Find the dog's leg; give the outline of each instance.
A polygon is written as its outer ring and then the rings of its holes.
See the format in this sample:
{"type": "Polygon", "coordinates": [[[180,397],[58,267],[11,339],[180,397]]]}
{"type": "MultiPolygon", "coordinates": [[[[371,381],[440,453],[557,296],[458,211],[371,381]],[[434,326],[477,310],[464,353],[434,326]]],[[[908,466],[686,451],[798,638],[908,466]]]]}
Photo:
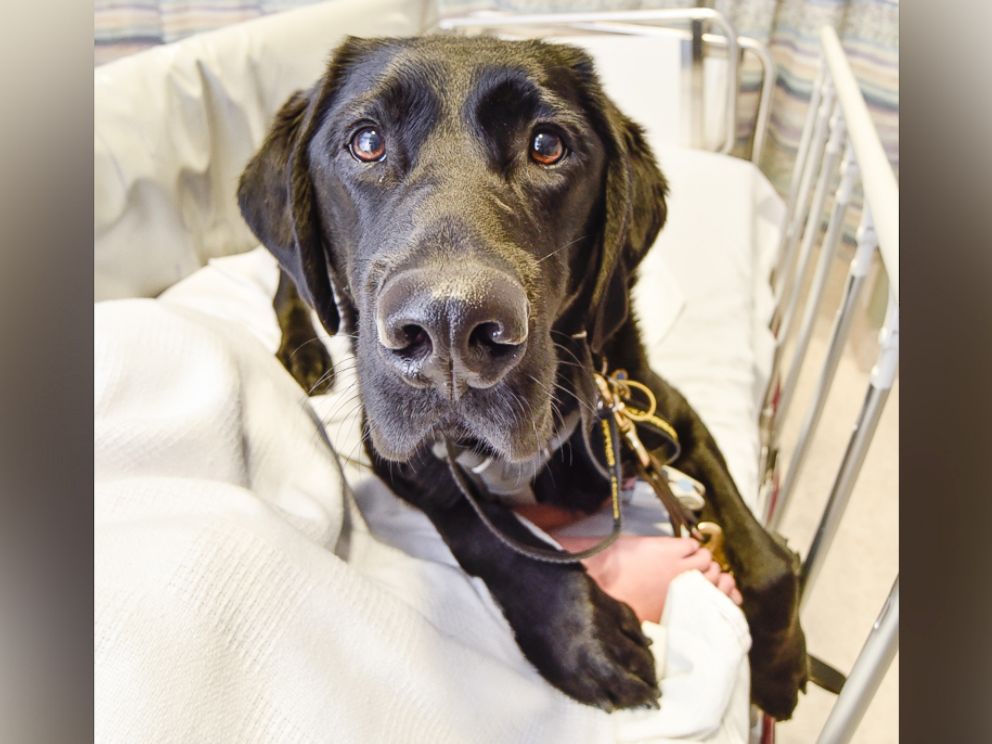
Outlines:
{"type": "Polygon", "coordinates": [[[707,505],[702,516],[722,525],[725,537],[725,552],[744,600],[742,608],[748,620],[752,638],[752,646],[749,657],[752,673],[752,698],[764,710],[778,720],[789,719],[798,701],[798,691],[805,688],[808,672],[805,639],[799,621],[799,558],[781,539],[764,529],[741,498],[717,445],[696,412],[675,389],[656,376],[639,377],[659,395],[659,404],[672,419],[682,443],[682,455],[672,464],[704,484],[707,491],[707,505]]]}
{"type": "Polygon", "coordinates": [[[752,674],[752,699],[766,712],[780,720],[789,719],[798,701],[798,691],[805,688],[807,677],[807,659],[804,635],[799,623],[799,559],[781,539],[764,529],[743,501],[714,439],[694,409],[676,389],[651,370],[632,322],[628,322],[608,355],[613,368],[626,368],[632,378],[648,385],[657,398],[659,412],[666,416],[679,434],[682,455],[672,464],[704,484],[708,500],[702,516],[721,525],[724,532],[726,555],[744,599],[743,608],[752,634],[752,647],[749,655],[752,674]]]}
{"type": "Polygon", "coordinates": [[[330,354],[317,335],[312,322],[310,309],[300,296],[295,285],[285,272],[280,270],[279,281],[273,303],[281,333],[280,345],[276,353],[277,358],[309,395],[325,392],[332,388],[334,381],[333,364],[330,354]]]}
{"type": "MultiPolygon", "coordinates": [[[[446,465],[427,452],[405,465],[387,464],[373,456],[378,475],[401,497],[426,512],[465,572],[482,579],[503,611],[525,656],[552,685],[580,702],[606,709],[656,706],[659,695],[653,655],[632,609],[605,594],[579,564],[550,564],[522,556],[509,549],[487,529],[456,486],[446,465]]],[[[549,547],[530,532],[503,506],[490,503],[483,505],[490,519],[505,533],[526,544],[549,547]]]]}

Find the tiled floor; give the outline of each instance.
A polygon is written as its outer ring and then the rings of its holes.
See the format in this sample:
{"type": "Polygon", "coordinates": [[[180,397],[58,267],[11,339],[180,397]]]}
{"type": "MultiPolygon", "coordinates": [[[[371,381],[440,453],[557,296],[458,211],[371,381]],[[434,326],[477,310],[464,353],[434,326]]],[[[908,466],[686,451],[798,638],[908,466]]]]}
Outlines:
{"type": "MultiPolygon", "coordinates": [[[[898,382],[889,398],[835,542],[808,599],[802,617],[810,652],[845,672],[850,669],[898,573],[898,382]]],[[[860,309],[848,345],[848,352],[841,363],[820,429],[813,443],[796,494],[779,527],[794,547],[804,556],[811,541],[830,487],[867,389],[868,375],[877,354],[877,328],[871,326],[865,311],[860,309]]],[[[832,328],[833,317],[848,265],[838,260],[829,284],[825,309],[821,312],[795,402],[786,423],[783,442],[794,440],[802,420],[832,328]]],[[[898,654],[852,741],[867,744],[885,744],[898,741],[898,654]]],[[[778,744],[809,744],[815,741],[836,697],[811,685],[791,720],[776,727],[778,744]]]]}

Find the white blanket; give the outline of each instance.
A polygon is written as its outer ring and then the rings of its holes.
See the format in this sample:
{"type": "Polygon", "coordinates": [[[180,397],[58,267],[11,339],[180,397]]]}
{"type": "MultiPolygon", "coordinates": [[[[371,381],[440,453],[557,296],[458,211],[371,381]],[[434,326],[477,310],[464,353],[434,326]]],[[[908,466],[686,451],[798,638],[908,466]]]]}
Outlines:
{"type": "Polygon", "coordinates": [[[95,419],[96,457],[95,653],[97,741],[104,742],[319,742],[485,742],[746,741],[748,724],[747,630],[739,610],[694,571],[672,583],[662,626],[644,624],[654,638],[663,679],[661,709],[608,715],[572,701],[548,685],[524,659],[483,584],[464,575],[423,515],[397,500],[380,484],[348,468],[356,492],[353,500],[326,437],[345,455],[353,454],[347,377],[340,340],[331,343],[342,374],[337,394],[310,403],[272,356],[277,332],[268,304],[275,281],[275,268],[264,252],[215,261],[160,300],[125,300],[97,304],[95,419]]]}

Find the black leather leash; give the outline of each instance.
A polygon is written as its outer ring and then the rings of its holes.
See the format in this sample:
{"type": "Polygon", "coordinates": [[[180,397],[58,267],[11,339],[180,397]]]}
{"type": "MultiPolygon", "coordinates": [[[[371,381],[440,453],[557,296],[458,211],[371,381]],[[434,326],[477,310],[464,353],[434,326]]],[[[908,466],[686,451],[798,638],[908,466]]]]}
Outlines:
{"type": "Polygon", "coordinates": [[[661,461],[645,448],[637,433],[637,425],[650,428],[669,442],[668,463],[677,458],[680,451],[678,436],[671,424],[656,415],[656,401],[648,387],[628,378],[621,369],[608,376],[604,373],[594,373],[598,399],[597,413],[602,433],[604,451],[611,488],[613,526],[610,534],[596,545],[576,553],[527,545],[501,531],[486,514],[474,485],[458,461],[455,447],[446,436],[444,442],[448,464],[456,484],[486,527],[497,539],[516,553],[538,561],[559,564],[577,563],[608,548],[621,535],[622,519],[620,484],[622,479],[621,442],[627,445],[635,457],[639,476],[650,485],[665,508],[676,534],[692,537],[712,551],[715,560],[726,570],[730,570],[722,546],[722,529],[712,522],[699,522],[691,510],[685,507],[671,491],[661,461]],[[635,389],[645,397],[643,404],[634,400],[635,389]]]}
{"type": "Polygon", "coordinates": [[[474,486],[457,460],[457,454],[451,441],[446,437],[444,441],[450,470],[458,487],[484,524],[496,538],[516,553],[541,562],[560,564],[577,563],[606,549],[617,540],[622,530],[622,517],[620,501],[620,484],[622,475],[619,445],[620,441],[617,426],[612,416],[601,414],[600,419],[604,441],[604,449],[610,476],[613,525],[610,534],[597,544],[585,550],[573,553],[552,548],[541,548],[525,544],[504,533],[489,518],[474,491],[474,486]]]}

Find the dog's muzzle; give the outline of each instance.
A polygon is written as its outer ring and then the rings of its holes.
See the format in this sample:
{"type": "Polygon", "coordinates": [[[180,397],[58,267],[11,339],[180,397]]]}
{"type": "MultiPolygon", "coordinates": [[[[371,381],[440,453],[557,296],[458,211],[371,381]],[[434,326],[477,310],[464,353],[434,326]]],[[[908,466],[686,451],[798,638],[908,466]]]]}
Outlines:
{"type": "Polygon", "coordinates": [[[448,399],[457,400],[468,388],[483,389],[495,386],[523,359],[528,337],[529,304],[523,287],[505,272],[468,261],[459,266],[427,267],[406,270],[388,280],[379,295],[375,317],[378,339],[384,357],[407,383],[415,387],[434,387],[448,399]]]}

